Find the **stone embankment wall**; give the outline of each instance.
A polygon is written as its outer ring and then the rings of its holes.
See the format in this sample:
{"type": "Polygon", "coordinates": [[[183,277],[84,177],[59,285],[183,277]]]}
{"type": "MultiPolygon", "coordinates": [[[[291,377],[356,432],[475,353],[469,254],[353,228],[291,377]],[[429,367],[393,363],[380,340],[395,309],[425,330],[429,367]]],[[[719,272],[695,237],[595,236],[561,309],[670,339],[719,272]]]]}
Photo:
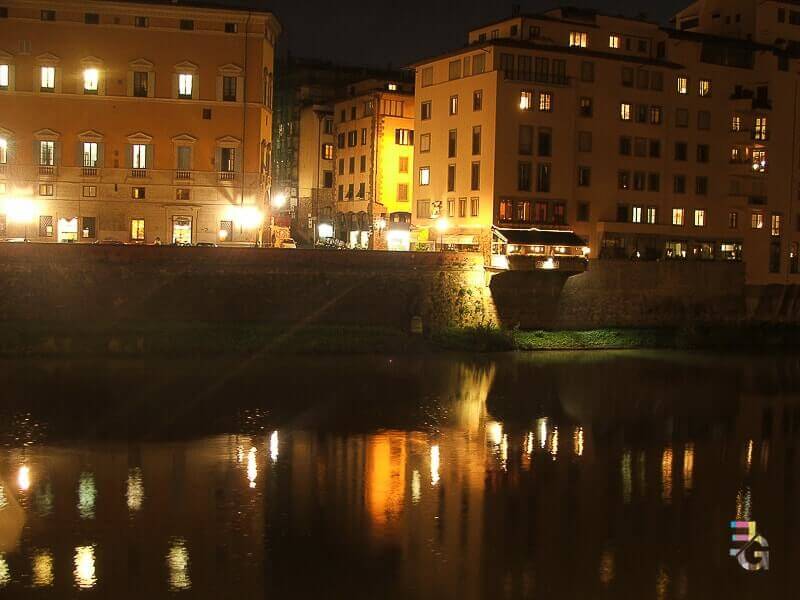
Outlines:
{"type": "Polygon", "coordinates": [[[592,261],[587,272],[570,276],[559,272],[508,272],[491,275],[484,271],[482,256],[468,254],[256,249],[248,248],[191,248],[28,244],[0,244],[0,322],[58,324],[79,331],[84,324],[113,327],[116,323],[231,323],[254,322],[284,326],[319,324],[386,326],[408,330],[412,316],[421,315],[426,328],[490,324],[551,329],[582,329],[602,327],[669,327],[695,323],[715,323],[754,320],[798,322],[800,314],[800,286],[745,287],[743,265],[717,262],[660,262],[592,261]]]}

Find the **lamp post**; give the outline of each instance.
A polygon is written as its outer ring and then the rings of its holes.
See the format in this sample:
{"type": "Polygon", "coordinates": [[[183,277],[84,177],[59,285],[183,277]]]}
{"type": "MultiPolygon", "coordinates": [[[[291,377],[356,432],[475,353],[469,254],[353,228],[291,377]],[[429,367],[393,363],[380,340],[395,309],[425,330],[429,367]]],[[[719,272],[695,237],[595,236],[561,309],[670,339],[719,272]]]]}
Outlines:
{"type": "Polygon", "coordinates": [[[444,251],[443,240],[443,236],[445,232],[449,229],[450,225],[446,217],[439,217],[436,222],[436,228],[439,232],[440,244],[439,242],[440,251],[444,251]]]}

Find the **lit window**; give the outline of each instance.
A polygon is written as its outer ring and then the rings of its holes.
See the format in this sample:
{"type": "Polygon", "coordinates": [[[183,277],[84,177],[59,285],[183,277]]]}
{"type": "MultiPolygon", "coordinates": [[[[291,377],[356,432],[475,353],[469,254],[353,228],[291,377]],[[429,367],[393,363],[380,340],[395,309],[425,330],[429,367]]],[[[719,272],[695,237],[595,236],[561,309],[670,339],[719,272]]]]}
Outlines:
{"type": "Polygon", "coordinates": [[[0,64],[0,89],[8,89],[9,85],[9,65],[5,64],[0,64]]]}
{"type": "Polygon", "coordinates": [[[631,221],[634,223],[642,223],[642,206],[633,206],[631,214],[631,221]]]}
{"type": "Polygon", "coordinates": [[[50,66],[46,66],[41,68],[41,91],[55,91],[55,67],[50,66]]]}
{"type": "Polygon", "coordinates": [[[178,92],[179,98],[192,98],[193,86],[193,75],[188,73],[182,73],[178,75],[179,82],[178,80],[179,87],[178,92]]]}
{"type": "Polygon", "coordinates": [[[143,144],[133,144],[132,147],[132,165],[134,169],[147,169],[147,146],[143,144]]]}
{"type": "Polygon", "coordinates": [[[398,87],[396,83],[389,83],[388,86],[388,91],[397,91],[398,87]]]}
{"type": "Polygon", "coordinates": [[[694,209],[694,227],[705,227],[705,209],[694,209]]]}
{"type": "Polygon", "coordinates": [[[0,164],[7,164],[8,158],[8,141],[4,138],[0,138],[0,164]]]}
{"type": "Polygon", "coordinates": [[[422,186],[426,186],[430,184],[430,167],[421,167],[419,175],[419,184],[422,186]]]}
{"type": "Polygon", "coordinates": [[[395,143],[398,145],[403,145],[407,146],[413,144],[413,130],[407,129],[399,129],[401,128],[395,130],[395,143]]]}
{"type": "Polygon", "coordinates": [[[328,160],[333,160],[334,150],[333,144],[329,143],[325,143],[322,147],[322,158],[328,160]]]}
{"type": "Polygon", "coordinates": [[[729,212],[729,228],[733,229],[737,229],[738,227],[738,212],[734,211],[730,211],[732,212],[729,212]]]}
{"type": "Polygon", "coordinates": [[[754,172],[762,173],[766,172],[767,166],[767,157],[766,150],[753,150],[752,155],[752,168],[754,172]]]}
{"type": "Polygon", "coordinates": [[[767,117],[763,116],[759,116],[755,118],[755,125],[753,135],[754,139],[760,141],[764,141],[768,139],[767,124],[767,117]]]}
{"type": "Polygon", "coordinates": [[[751,229],[762,229],[764,226],[764,216],[762,212],[758,211],[754,211],[751,215],[751,229]]]}
{"type": "Polygon", "coordinates": [[[672,224],[678,226],[682,226],[684,223],[684,208],[672,208],[672,224]]]}
{"type": "Polygon", "coordinates": [[[453,96],[450,98],[449,107],[449,113],[452,117],[452,115],[456,115],[458,112],[458,96],[453,96]]]}
{"type": "Polygon", "coordinates": [[[552,97],[551,93],[547,92],[540,92],[539,97],[539,110],[545,112],[550,112],[552,109],[552,97]]]}
{"type": "Polygon", "coordinates": [[[143,241],[145,238],[145,223],[144,219],[131,219],[131,239],[135,241],[143,241]]]}
{"type": "Polygon", "coordinates": [[[98,92],[99,82],[99,70],[95,68],[90,68],[85,70],[83,74],[84,86],[84,92],[88,94],[95,94],[98,92]]]}
{"type": "Polygon", "coordinates": [[[704,97],[710,96],[711,92],[711,81],[706,79],[700,79],[699,81],[698,92],[699,96],[704,97]]]}
{"type": "Polygon", "coordinates": [[[583,48],[587,47],[588,36],[586,32],[570,32],[569,43],[570,47],[579,47],[583,48]]]}
{"type": "Polygon", "coordinates": [[[98,160],[98,144],[94,142],[84,142],[82,145],[83,167],[93,168],[97,166],[98,160]]]}
{"type": "Polygon", "coordinates": [[[731,120],[731,131],[736,132],[741,131],[742,125],[742,120],[741,116],[734,115],[731,120]]]}
{"type": "Polygon", "coordinates": [[[647,224],[656,224],[657,220],[657,211],[656,207],[647,207],[647,213],[646,220],[647,224]]]}
{"type": "Polygon", "coordinates": [[[688,77],[679,76],[677,79],[677,94],[684,95],[688,93],[688,77]]]}
{"type": "Polygon", "coordinates": [[[617,34],[613,34],[609,36],[609,48],[616,49],[620,48],[620,36],[616,35],[617,34]]]}
{"type": "Polygon", "coordinates": [[[780,214],[771,214],[771,235],[776,237],[781,235],[782,219],[780,214]]]}
{"type": "Polygon", "coordinates": [[[54,166],[55,162],[55,141],[41,141],[39,144],[39,166],[54,166]]]}
{"type": "Polygon", "coordinates": [[[626,121],[631,120],[631,103],[620,103],[620,119],[626,121]]]}
{"type": "Polygon", "coordinates": [[[231,173],[235,172],[236,160],[236,149],[234,148],[225,147],[220,149],[220,172],[227,173],[231,173]]]}
{"type": "Polygon", "coordinates": [[[522,91],[520,95],[520,100],[519,105],[521,110],[530,110],[532,107],[532,91],[522,91]]]}

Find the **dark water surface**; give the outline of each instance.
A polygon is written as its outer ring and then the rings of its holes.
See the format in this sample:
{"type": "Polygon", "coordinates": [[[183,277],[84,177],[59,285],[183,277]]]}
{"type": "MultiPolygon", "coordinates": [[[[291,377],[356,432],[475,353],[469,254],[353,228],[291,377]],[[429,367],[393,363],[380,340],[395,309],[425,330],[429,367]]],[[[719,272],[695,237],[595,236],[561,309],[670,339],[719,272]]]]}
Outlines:
{"type": "Polygon", "coordinates": [[[800,357],[732,357],[671,353],[569,353],[491,357],[432,356],[176,361],[0,361],[0,598],[462,598],[631,598],[800,598],[800,546],[797,448],[800,441],[800,357]],[[731,556],[731,520],[754,521],[769,546],[769,571],[747,572],[731,556]]]}

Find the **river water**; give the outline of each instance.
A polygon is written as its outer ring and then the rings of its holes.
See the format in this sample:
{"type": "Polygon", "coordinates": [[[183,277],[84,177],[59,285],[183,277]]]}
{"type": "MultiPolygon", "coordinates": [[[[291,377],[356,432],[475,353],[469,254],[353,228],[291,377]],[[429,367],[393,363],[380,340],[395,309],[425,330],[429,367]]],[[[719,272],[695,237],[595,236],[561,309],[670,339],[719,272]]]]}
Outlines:
{"type": "Polygon", "coordinates": [[[531,598],[704,598],[797,598],[800,559],[797,448],[800,441],[800,358],[643,352],[470,356],[453,355],[176,361],[0,361],[0,598],[531,598]],[[753,521],[760,540],[744,553],[743,562],[762,569],[746,571],[729,551],[745,544],[731,540],[733,521],[753,521]]]}

